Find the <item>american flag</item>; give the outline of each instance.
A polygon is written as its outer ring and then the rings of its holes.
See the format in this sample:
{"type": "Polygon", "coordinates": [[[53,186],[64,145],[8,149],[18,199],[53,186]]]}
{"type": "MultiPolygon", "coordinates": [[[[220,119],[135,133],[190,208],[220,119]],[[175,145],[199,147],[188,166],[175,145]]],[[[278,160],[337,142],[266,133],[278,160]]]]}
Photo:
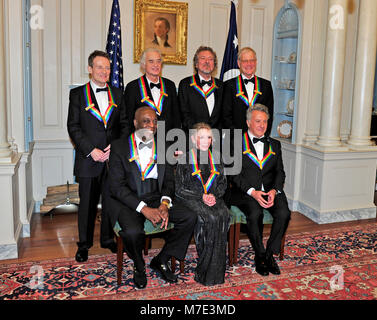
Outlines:
{"type": "Polygon", "coordinates": [[[109,54],[110,58],[111,67],[110,84],[115,87],[119,88],[123,91],[124,86],[123,81],[123,70],[122,55],[121,34],[120,9],[118,0],[113,0],[112,8],[107,40],[106,51],[109,54]]]}

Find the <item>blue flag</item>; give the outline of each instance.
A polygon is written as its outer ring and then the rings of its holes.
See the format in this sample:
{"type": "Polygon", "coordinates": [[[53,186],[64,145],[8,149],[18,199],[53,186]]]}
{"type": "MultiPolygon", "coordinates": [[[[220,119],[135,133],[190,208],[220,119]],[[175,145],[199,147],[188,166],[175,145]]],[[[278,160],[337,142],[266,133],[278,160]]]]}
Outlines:
{"type": "Polygon", "coordinates": [[[113,0],[110,22],[108,32],[108,36],[107,40],[106,51],[110,57],[111,70],[110,79],[110,84],[115,87],[119,88],[123,91],[124,86],[123,79],[123,70],[122,55],[121,34],[120,9],[118,0],[113,0]]]}
{"type": "Polygon", "coordinates": [[[239,75],[240,73],[237,62],[238,50],[237,24],[236,19],[236,14],[235,5],[233,1],[231,1],[231,12],[230,17],[229,30],[224,54],[220,76],[220,79],[224,81],[235,77],[239,75]]]}

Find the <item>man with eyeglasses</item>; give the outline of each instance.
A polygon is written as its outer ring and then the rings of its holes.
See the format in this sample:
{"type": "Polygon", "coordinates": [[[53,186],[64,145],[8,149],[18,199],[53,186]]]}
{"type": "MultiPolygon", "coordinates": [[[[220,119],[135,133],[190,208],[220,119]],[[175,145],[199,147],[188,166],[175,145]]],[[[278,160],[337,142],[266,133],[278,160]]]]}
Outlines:
{"type": "Polygon", "coordinates": [[[212,48],[204,46],[200,46],[195,53],[193,60],[194,67],[196,74],[185,78],[179,82],[178,97],[180,109],[182,117],[182,126],[186,131],[192,128],[194,124],[202,122],[209,124],[213,128],[221,129],[221,115],[223,88],[223,82],[212,76],[217,67],[217,57],[215,52],[212,48]]]}
{"type": "Polygon", "coordinates": [[[273,107],[274,103],[272,86],[270,81],[262,78],[256,75],[257,63],[257,58],[256,53],[251,47],[244,47],[239,51],[238,58],[238,64],[240,71],[240,75],[225,82],[224,86],[223,107],[222,111],[223,127],[229,129],[242,129],[243,131],[247,130],[246,119],[246,113],[247,109],[253,106],[257,103],[267,106],[270,116],[267,127],[266,136],[270,135],[273,118],[273,107]]]}
{"type": "Polygon", "coordinates": [[[114,240],[114,235],[108,214],[108,202],[109,192],[106,178],[112,140],[113,142],[126,132],[126,121],[125,106],[122,91],[107,84],[110,74],[110,58],[106,52],[96,50],[88,57],[88,71],[90,75],[90,81],[84,85],[70,90],[67,126],[69,135],[76,151],[75,155],[74,174],[79,184],[79,192],[80,202],[78,212],[78,231],[79,235],[78,248],[75,258],[77,262],[85,262],[88,258],[88,251],[93,245],[94,229],[98,203],[101,195],[102,201],[100,242],[101,247],[110,249],[114,254],[116,250],[116,244],[114,240]]]}

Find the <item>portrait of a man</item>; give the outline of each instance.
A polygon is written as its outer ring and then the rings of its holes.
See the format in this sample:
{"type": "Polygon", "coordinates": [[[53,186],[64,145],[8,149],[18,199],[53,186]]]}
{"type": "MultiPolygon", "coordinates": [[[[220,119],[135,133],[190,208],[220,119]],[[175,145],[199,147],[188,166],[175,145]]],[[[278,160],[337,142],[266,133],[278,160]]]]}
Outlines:
{"type": "Polygon", "coordinates": [[[145,14],[146,20],[145,29],[146,27],[145,34],[146,34],[144,46],[145,48],[152,47],[157,47],[164,54],[175,53],[176,49],[176,19],[175,14],[170,13],[166,13],[148,12],[148,10],[145,14]]]}

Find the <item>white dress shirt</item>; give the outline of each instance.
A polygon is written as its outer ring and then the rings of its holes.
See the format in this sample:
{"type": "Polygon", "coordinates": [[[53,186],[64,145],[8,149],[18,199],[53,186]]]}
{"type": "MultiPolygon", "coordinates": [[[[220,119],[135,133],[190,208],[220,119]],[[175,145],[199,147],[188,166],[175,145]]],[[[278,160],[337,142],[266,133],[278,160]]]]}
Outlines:
{"type": "Polygon", "coordinates": [[[106,88],[106,85],[105,87],[101,87],[97,86],[91,79],[90,83],[100,110],[101,115],[103,115],[105,114],[107,110],[109,105],[108,96],[108,92],[106,91],[102,91],[97,93],[96,90],[98,88],[106,88]]]}
{"type": "MultiPolygon", "coordinates": [[[[139,146],[142,141],[135,133],[135,139],[137,147],[139,158],[139,160],[142,171],[144,171],[151,159],[153,151],[153,147],[151,148],[145,147],[141,149],[140,148],[139,146]]],[[[144,179],[158,179],[158,175],[157,166],[156,164],[144,179]]],[[[143,207],[147,205],[145,202],[141,201],[136,209],[136,211],[140,213],[143,207]]],[[[172,202],[171,198],[166,196],[162,196],[161,201],[165,199],[168,199],[171,204],[172,202]]],[[[147,141],[143,143],[149,143],[151,140],[147,141]]]]}
{"type": "MultiPolygon", "coordinates": [[[[207,108],[208,106],[209,115],[211,116],[212,113],[214,108],[215,100],[215,96],[213,92],[209,97],[206,98],[207,108]]],[[[210,87],[206,83],[202,88],[205,93],[210,87]]],[[[198,76],[199,74],[200,83],[202,80],[206,81],[199,73],[198,76]]],[[[212,79],[213,78],[209,79],[212,80],[212,79]]]]}
{"type": "MultiPolygon", "coordinates": [[[[153,89],[151,89],[151,92],[153,100],[155,105],[157,106],[161,95],[161,89],[156,88],[158,87],[153,87],[153,89]]],[[[147,77],[148,85],[150,88],[150,83],[153,81],[150,81],[147,77]]],[[[160,82],[155,83],[157,84],[160,82]]]]}
{"type": "MultiPolygon", "coordinates": [[[[262,160],[264,155],[264,143],[260,141],[254,144],[253,142],[253,138],[256,137],[252,135],[248,129],[248,134],[251,141],[255,149],[258,160],[262,160]]],[[[252,191],[256,189],[254,188],[250,188],[247,192],[247,194],[251,196],[252,191]]],[[[264,191],[264,187],[262,183],[261,190],[264,191]]],[[[262,138],[261,136],[260,138],[262,138]]]]}
{"type": "MultiPolygon", "coordinates": [[[[250,82],[249,81],[247,85],[245,85],[246,89],[249,102],[251,101],[254,95],[254,83],[250,82]]],[[[242,73],[242,80],[248,79],[249,78],[245,77],[242,73]]],[[[253,75],[250,79],[251,79],[255,76],[253,75]]]]}

